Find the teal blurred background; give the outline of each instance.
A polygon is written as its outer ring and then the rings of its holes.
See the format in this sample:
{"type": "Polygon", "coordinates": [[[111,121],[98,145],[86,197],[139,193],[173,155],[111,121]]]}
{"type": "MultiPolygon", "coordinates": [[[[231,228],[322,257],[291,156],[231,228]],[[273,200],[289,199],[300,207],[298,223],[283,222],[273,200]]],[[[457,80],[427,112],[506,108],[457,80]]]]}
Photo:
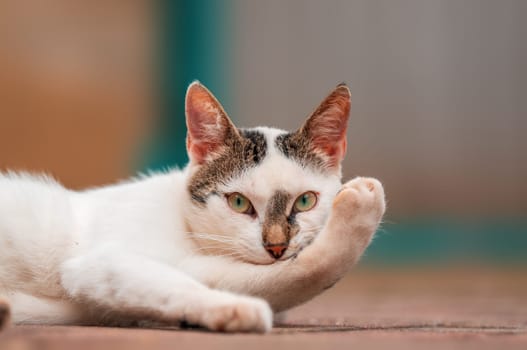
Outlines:
{"type": "Polygon", "coordinates": [[[146,155],[146,169],[161,169],[176,165],[182,168],[188,160],[185,147],[186,130],[184,116],[184,99],[187,86],[197,78],[216,92],[216,97],[228,106],[230,87],[227,83],[230,79],[230,47],[231,31],[229,27],[230,3],[216,0],[197,0],[195,1],[159,1],[155,9],[158,20],[159,42],[157,61],[159,65],[156,72],[159,85],[158,100],[161,116],[151,146],[146,155]]]}
{"type": "Polygon", "coordinates": [[[0,30],[0,119],[0,167],[50,171],[70,187],[79,188],[107,183],[141,171],[185,165],[187,158],[185,152],[184,93],[189,82],[198,78],[217,96],[238,126],[266,125],[295,130],[318,103],[337,84],[343,81],[352,86],[353,102],[344,175],[346,179],[359,175],[378,177],[385,184],[388,202],[387,218],[363,261],[365,266],[446,266],[463,264],[470,266],[525,266],[527,262],[527,103],[527,1],[467,0],[463,1],[419,0],[339,1],[279,0],[112,1],[102,2],[33,1],[31,6],[15,1],[3,1],[0,20],[9,30],[0,30]]]}

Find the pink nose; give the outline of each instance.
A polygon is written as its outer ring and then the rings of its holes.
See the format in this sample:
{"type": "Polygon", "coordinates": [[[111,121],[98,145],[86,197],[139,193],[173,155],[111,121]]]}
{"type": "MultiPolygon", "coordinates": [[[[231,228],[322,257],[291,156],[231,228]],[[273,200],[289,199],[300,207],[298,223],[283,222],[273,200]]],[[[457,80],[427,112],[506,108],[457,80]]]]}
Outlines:
{"type": "Polygon", "coordinates": [[[265,248],[269,253],[270,255],[276,259],[279,259],[284,253],[288,247],[288,245],[284,243],[280,244],[267,244],[266,243],[265,248]]]}

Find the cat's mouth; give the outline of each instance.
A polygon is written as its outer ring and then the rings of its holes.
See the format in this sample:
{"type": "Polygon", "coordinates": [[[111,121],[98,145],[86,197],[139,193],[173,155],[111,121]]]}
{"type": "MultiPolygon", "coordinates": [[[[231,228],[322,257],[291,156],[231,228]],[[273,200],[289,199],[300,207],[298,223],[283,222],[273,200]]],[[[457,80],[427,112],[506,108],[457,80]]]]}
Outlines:
{"type": "Polygon", "coordinates": [[[291,254],[285,255],[277,259],[270,257],[269,258],[264,260],[254,259],[243,257],[238,258],[238,260],[242,261],[242,262],[254,265],[271,265],[273,264],[282,262],[296,258],[298,254],[298,252],[296,252],[291,254]]]}
{"type": "Polygon", "coordinates": [[[284,255],[277,259],[273,258],[274,257],[269,256],[263,260],[247,258],[244,257],[240,259],[244,262],[249,263],[255,265],[270,265],[281,262],[284,262],[288,260],[292,260],[296,259],[300,252],[311,243],[314,239],[310,239],[302,244],[296,244],[289,247],[288,251],[284,255]]]}

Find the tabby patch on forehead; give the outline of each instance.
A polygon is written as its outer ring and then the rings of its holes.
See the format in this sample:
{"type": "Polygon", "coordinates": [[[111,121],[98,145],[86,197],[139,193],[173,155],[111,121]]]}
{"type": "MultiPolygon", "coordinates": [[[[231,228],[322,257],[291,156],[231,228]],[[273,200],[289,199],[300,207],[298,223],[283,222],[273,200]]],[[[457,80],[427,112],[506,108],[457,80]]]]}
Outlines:
{"type": "Polygon", "coordinates": [[[238,129],[241,135],[246,139],[251,141],[251,147],[247,147],[246,150],[250,152],[245,156],[250,159],[252,154],[252,160],[255,165],[261,162],[261,161],[265,156],[267,152],[267,144],[265,136],[262,132],[252,129],[238,129]]]}
{"type": "Polygon", "coordinates": [[[190,181],[188,189],[194,202],[204,206],[208,197],[213,194],[217,194],[217,189],[219,185],[241,174],[244,170],[258,165],[265,157],[267,153],[267,145],[265,135],[258,130],[250,129],[239,129],[237,130],[231,130],[229,135],[225,139],[225,145],[223,153],[218,157],[213,160],[204,163],[192,177],[190,181]]]}
{"type": "Polygon", "coordinates": [[[326,168],[325,166],[326,162],[324,158],[312,150],[309,137],[305,133],[295,132],[280,135],[276,138],[275,143],[276,148],[286,157],[297,162],[304,167],[307,167],[322,171],[326,168]]]}

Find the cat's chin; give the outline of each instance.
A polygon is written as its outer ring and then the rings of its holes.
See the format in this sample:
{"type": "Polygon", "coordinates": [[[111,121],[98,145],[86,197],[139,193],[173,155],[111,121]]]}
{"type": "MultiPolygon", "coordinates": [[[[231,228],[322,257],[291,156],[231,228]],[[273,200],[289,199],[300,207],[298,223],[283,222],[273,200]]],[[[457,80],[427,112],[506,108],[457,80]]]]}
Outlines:
{"type": "Polygon", "coordinates": [[[246,263],[248,263],[254,265],[271,265],[277,263],[283,262],[288,260],[293,259],[297,256],[297,252],[288,256],[284,256],[284,257],[278,259],[274,259],[272,258],[259,260],[243,258],[239,259],[246,263]]]}
{"type": "Polygon", "coordinates": [[[288,260],[290,258],[282,259],[274,259],[270,257],[268,259],[264,258],[260,258],[256,259],[253,257],[239,257],[241,258],[237,258],[237,260],[248,264],[257,265],[271,265],[280,261],[288,260]]]}
{"type": "Polygon", "coordinates": [[[271,265],[278,261],[278,260],[269,258],[271,259],[267,260],[262,260],[246,259],[242,259],[243,262],[254,265],[271,265]]]}

